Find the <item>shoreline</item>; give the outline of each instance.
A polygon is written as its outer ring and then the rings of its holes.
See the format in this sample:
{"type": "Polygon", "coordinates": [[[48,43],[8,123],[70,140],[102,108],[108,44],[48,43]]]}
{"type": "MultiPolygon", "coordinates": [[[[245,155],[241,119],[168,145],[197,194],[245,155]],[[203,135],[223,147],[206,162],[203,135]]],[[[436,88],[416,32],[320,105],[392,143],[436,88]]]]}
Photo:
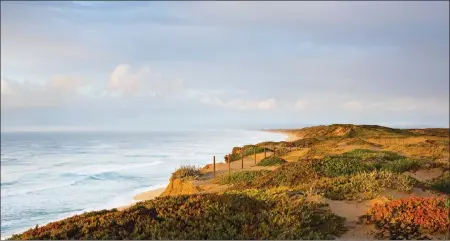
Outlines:
{"type": "Polygon", "coordinates": [[[116,209],[120,211],[121,211],[134,205],[139,202],[146,201],[154,199],[158,197],[165,191],[166,187],[158,187],[160,188],[152,189],[139,193],[133,197],[132,201],[130,204],[123,206],[117,207],[116,209]]]}
{"type": "MultiPolygon", "coordinates": [[[[148,189],[144,191],[142,189],[136,190],[138,193],[133,193],[134,195],[131,200],[127,203],[118,204],[118,206],[112,206],[105,208],[93,209],[89,209],[70,214],[70,215],[59,218],[45,222],[38,226],[42,226],[46,225],[50,223],[59,221],[63,219],[71,217],[75,215],[80,215],[84,213],[94,211],[107,209],[106,210],[118,209],[117,210],[121,211],[134,205],[139,202],[151,200],[156,198],[160,196],[167,188],[167,184],[161,188],[161,185],[152,186],[148,186],[148,189]]],[[[253,130],[259,132],[268,132],[282,134],[276,141],[289,141],[290,138],[292,138],[288,133],[280,131],[260,130],[253,130]]],[[[23,231],[16,231],[9,235],[0,236],[0,240],[5,240],[12,237],[13,234],[18,234],[26,231],[31,227],[23,228],[23,231]]],[[[210,163],[199,166],[204,167],[210,163]]],[[[239,146],[239,143],[235,143],[235,145],[239,146]]],[[[262,142],[266,140],[261,140],[258,142],[262,142]]],[[[250,144],[256,144],[254,143],[247,143],[250,144]]],[[[167,179],[171,178],[169,176],[167,179]]],[[[244,145],[243,143],[240,144],[244,145]]]]}
{"type": "Polygon", "coordinates": [[[294,141],[301,139],[301,138],[294,134],[295,133],[290,132],[287,130],[263,130],[266,132],[277,133],[282,134],[286,136],[285,139],[285,141],[289,142],[294,141]]]}
{"type": "MultiPolygon", "coordinates": [[[[158,197],[164,192],[167,187],[168,186],[160,188],[152,189],[139,193],[133,197],[132,202],[129,204],[124,206],[120,206],[116,208],[117,210],[121,211],[134,205],[139,202],[144,201],[146,201],[154,199],[158,197]]],[[[268,132],[282,134],[285,136],[283,141],[289,141],[287,142],[294,141],[300,139],[299,137],[292,133],[286,131],[274,130],[261,130],[264,132],[268,132]]],[[[207,165],[209,164],[204,165],[200,165],[203,167],[207,165]]]]}

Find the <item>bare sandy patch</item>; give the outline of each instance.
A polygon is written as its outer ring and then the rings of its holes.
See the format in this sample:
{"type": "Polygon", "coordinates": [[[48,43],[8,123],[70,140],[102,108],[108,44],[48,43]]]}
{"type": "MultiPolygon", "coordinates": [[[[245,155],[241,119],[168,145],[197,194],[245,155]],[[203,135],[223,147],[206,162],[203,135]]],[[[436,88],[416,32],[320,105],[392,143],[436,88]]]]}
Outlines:
{"type": "Polygon", "coordinates": [[[443,174],[443,170],[440,168],[434,168],[430,169],[422,169],[418,170],[415,172],[407,172],[407,174],[416,179],[419,181],[428,181],[436,178],[441,176],[443,174]]]}

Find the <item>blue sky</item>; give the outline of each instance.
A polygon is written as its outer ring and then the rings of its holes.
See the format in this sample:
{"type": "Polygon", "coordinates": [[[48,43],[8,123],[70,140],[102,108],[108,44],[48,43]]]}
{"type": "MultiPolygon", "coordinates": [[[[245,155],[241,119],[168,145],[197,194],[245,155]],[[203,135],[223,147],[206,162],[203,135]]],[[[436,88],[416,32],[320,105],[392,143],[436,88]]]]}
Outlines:
{"type": "Polygon", "coordinates": [[[376,124],[392,126],[435,126],[448,127],[449,119],[449,2],[176,2],[1,2],[1,130],[26,129],[110,129],[235,128],[277,128],[336,123],[376,124]]]}

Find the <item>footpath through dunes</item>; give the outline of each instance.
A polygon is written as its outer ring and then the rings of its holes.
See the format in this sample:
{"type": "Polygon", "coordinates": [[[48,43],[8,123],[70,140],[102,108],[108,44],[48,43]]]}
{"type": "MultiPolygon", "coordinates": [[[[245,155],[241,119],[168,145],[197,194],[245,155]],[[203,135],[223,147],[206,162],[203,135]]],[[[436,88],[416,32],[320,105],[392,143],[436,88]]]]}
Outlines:
{"type": "Polygon", "coordinates": [[[267,142],[233,148],[230,154],[231,163],[222,162],[223,157],[216,157],[216,165],[210,164],[202,168],[182,167],[173,174],[167,187],[158,194],[148,195],[147,200],[118,211],[114,210],[88,214],[66,221],[30,230],[14,238],[21,239],[62,238],[115,239],[337,239],[345,240],[364,239],[449,239],[450,183],[448,156],[449,138],[436,135],[426,135],[427,131],[407,131],[375,126],[335,125],[320,128],[320,132],[315,134],[308,128],[306,138],[279,142],[267,142]],[[108,233],[102,229],[112,231],[113,235],[108,233]],[[371,136],[366,133],[379,134],[371,136]]]}

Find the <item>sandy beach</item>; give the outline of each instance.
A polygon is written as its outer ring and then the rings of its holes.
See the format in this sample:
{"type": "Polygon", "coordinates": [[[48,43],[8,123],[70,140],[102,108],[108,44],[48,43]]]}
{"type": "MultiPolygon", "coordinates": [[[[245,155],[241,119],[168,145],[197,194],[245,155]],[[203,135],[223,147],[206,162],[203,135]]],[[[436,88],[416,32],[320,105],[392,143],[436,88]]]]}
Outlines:
{"type": "Polygon", "coordinates": [[[118,210],[122,210],[127,208],[133,205],[137,202],[151,200],[159,196],[163,193],[166,188],[164,187],[165,188],[160,188],[143,192],[133,197],[133,203],[129,204],[130,205],[122,206],[117,208],[118,210]]]}
{"type": "MultiPolygon", "coordinates": [[[[159,196],[165,191],[166,187],[160,188],[140,193],[133,197],[133,201],[130,205],[122,206],[117,208],[118,210],[122,210],[127,208],[133,205],[138,202],[151,200],[159,196]]],[[[217,163],[216,164],[216,171],[219,173],[225,172],[228,170],[228,166],[221,158],[223,157],[216,156],[217,163]]],[[[285,135],[285,141],[293,141],[299,139],[295,134],[288,132],[273,130],[265,130],[268,132],[279,133],[285,135]]],[[[246,157],[244,160],[244,168],[247,169],[249,168],[253,170],[265,169],[254,165],[254,161],[252,157],[246,157]]],[[[232,162],[230,167],[234,170],[239,170],[241,165],[240,162],[232,162]]],[[[262,159],[264,154],[259,152],[257,155],[257,160],[262,159]]],[[[206,171],[211,168],[211,164],[208,164],[204,167],[206,171]]],[[[271,151],[266,153],[268,156],[272,155],[271,151]]]]}

